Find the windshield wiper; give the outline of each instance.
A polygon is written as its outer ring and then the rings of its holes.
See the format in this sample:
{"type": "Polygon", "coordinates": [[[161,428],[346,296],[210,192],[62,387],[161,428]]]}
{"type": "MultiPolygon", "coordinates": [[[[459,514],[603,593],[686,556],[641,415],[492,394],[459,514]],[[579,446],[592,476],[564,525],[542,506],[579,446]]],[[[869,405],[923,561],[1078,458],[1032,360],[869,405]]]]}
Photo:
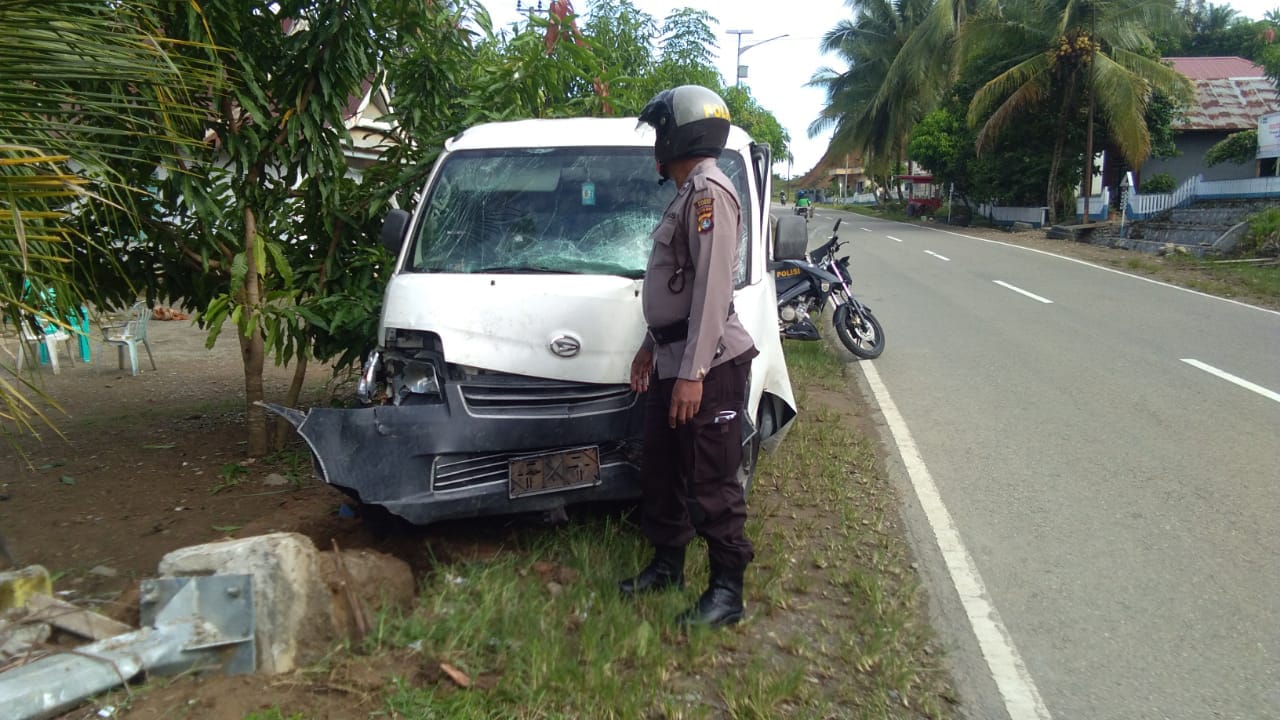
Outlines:
{"type": "Polygon", "coordinates": [[[517,265],[509,265],[507,266],[497,266],[471,270],[469,272],[473,274],[526,273],[574,274],[581,274],[580,272],[570,270],[537,266],[517,265]]]}

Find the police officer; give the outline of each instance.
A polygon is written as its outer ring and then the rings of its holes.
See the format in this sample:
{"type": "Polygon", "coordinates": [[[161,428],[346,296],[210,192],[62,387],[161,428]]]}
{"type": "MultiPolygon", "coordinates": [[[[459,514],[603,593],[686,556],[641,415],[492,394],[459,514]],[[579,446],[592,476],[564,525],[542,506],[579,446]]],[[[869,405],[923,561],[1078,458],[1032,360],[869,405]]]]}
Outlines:
{"type": "Polygon", "coordinates": [[[740,233],[740,203],[731,181],[716,165],[730,131],[729,113],[723,99],[707,88],[689,85],[660,92],[643,110],[639,119],[656,129],[655,155],[662,180],[673,179],[679,188],[654,232],[641,300],[648,330],[631,366],[631,386],[638,393],[647,393],[642,468],[642,530],[654,547],[654,558],[637,576],[620,582],[620,591],[627,596],[684,585],[685,546],[697,534],[706,540],[710,561],[710,584],[695,606],[679,617],[682,623],[718,626],[738,622],[743,614],[743,574],[754,553],[745,533],[746,508],[744,492],[736,477],[742,454],[741,414],[751,360],[758,352],[731,305],[740,233]]]}

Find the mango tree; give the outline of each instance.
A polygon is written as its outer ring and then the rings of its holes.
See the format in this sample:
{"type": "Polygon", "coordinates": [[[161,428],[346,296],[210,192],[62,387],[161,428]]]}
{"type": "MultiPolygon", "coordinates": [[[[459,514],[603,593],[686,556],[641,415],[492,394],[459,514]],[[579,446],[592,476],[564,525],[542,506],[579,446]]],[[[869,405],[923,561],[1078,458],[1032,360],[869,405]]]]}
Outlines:
{"type": "Polygon", "coordinates": [[[185,160],[181,171],[169,174],[162,182],[164,203],[151,231],[165,238],[162,254],[168,293],[198,309],[211,346],[228,322],[239,342],[244,369],[249,455],[264,455],[270,447],[265,413],[256,403],[265,399],[263,373],[268,349],[278,363],[297,358],[292,394],[299,392],[310,352],[308,317],[298,304],[328,290],[329,280],[347,275],[335,271],[338,251],[362,222],[342,210],[351,192],[344,146],[349,140],[346,124],[350,104],[378,81],[379,26],[375,0],[290,0],[268,4],[245,0],[228,0],[205,6],[203,15],[186,6],[175,9],[172,33],[185,37],[208,37],[221,48],[218,57],[228,82],[208,89],[200,100],[209,111],[207,143],[185,160]]]}

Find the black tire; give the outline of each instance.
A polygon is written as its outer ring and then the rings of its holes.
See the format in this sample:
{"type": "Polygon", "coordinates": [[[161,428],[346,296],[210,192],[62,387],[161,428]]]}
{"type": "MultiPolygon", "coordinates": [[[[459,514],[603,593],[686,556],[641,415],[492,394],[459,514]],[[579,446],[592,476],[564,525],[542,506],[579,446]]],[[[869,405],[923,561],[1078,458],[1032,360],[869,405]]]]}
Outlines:
{"type": "Polygon", "coordinates": [[[833,322],[838,335],[843,345],[853,354],[862,359],[873,359],[880,356],[885,346],[885,337],[880,324],[868,309],[855,313],[852,304],[840,304],[834,313],[833,322]]]}

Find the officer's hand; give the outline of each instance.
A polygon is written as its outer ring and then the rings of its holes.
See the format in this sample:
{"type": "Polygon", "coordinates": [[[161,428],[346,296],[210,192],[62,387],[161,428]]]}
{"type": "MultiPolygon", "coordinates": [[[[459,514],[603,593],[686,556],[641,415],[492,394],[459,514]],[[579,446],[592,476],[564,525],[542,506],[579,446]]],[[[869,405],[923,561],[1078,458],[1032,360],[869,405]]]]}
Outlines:
{"type": "Polygon", "coordinates": [[[692,420],[699,410],[702,396],[702,382],[678,379],[675,383],[670,404],[669,419],[669,426],[673,429],[692,420]]]}
{"type": "Polygon", "coordinates": [[[653,358],[651,349],[642,347],[637,352],[631,365],[630,384],[632,390],[638,393],[642,393],[648,390],[653,367],[653,358]]]}

